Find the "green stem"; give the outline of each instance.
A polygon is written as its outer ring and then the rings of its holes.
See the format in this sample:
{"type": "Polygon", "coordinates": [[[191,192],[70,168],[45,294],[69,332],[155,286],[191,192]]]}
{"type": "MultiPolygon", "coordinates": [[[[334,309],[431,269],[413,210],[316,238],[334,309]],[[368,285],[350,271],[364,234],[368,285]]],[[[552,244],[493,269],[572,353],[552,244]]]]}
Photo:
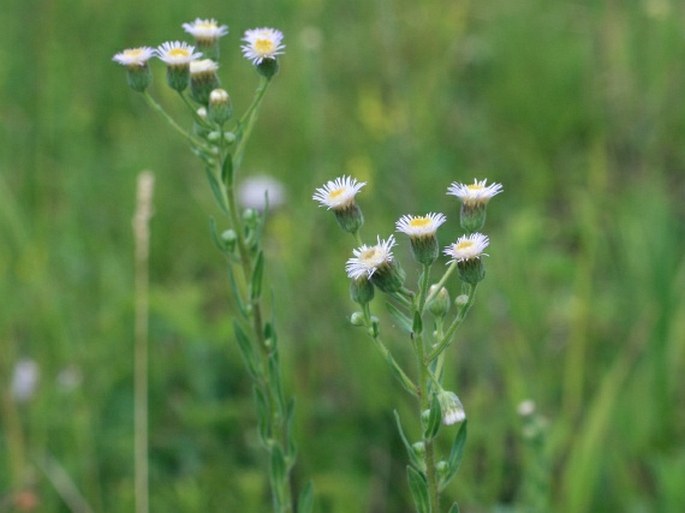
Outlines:
{"type": "Polygon", "coordinates": [[[156,102],[148,92],[144,92],[143,95],[150,107],[157,112],[169,123],[171,127],[187,140],[194,146],[209,152],[209,148],[193,137],[189,133],[179,126],[173,118],[162,108],[160,104],[156,102]]]}
{"type": "Polygon", "coordinates": [[[365,321],[365,325],[370,329],[369,334],[377,348],[381,353],[384,358],[394,371],[395,375],[405,389],[410,393],[416,397],[418,397],[418,388],[406,374],[394,358],[389,350],[382,341],[378,335],[377,328],[373,326],[369,304],[362,305],[362,309],[365,321]]]}
{"type": "Polygon", "coordinates": [[[258,109],[262,101],[271,80],[261,76],[261,80],[251,104],[241,118],[238,124],[237,135],[239,139],[234,156],[234,163],[237,169],[242,163],[243,154],[245,145],[250,136],[256,120],[258,109]]]}
{"type": "Polygon", "coordinates": [[[468,289],[468,300],[461,308],[443,336],[433,349],[429,355],[428,361],[431,362],[437,358],[448,347],[452,340],[454,334],[456,330],[466,317],[474,301],[477,285],[467,284],[468,289]]]}
{"type": "Polygon", "coordinates": [[[436,285],[432,293],[429,294],[424,304],[429,304],[439,292],[457,267],[457,262],[455,261],[450,264],[450,265],[445,273],[436,285]]]}

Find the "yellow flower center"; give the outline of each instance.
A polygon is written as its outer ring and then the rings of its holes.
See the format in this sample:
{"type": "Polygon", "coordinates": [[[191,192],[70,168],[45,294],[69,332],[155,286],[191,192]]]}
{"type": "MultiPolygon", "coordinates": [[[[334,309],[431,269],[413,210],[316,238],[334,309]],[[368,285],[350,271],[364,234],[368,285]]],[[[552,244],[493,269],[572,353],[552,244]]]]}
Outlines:
{"type": "Polygon", "coordinates": [[[362,260],[370,260],[374,258],[376,256],[377,250],[376,248],[369,248],[361,253],[360,258],[362,260]]]}
{"type": "Polygon", "coordinates": [[[346,190],[343,188],[339,188],[331,191],[330,191],[328,195],[330,201],[340,196],[346,190]]]}
{"type": "Polygon", "coordinates": [[[197,24],[195,28],[206,30],[213,30],[217,28],[217,25],[213,23],[207,22],[202,22],[197,24]]]}
{"type": "Polygon", "coordinates": [[[186,57],[190,55],[190,54],[187,49],[183,48],[173,48],[168,52],[168,56],[171,57],[186,57]]]}
{"type": "Polygon", "coordinates": [[[467,185],[467,188],[471,191],[477,191],[482,190],[485,188],[481,185],[476,183],[477,184],[471,184],[467,185]]]}
{"type": "Polygon", "coordinates": [[[274,52],[275,48],[273,41],[269,39],[259,38],[254,43],[254,49],[262,55],[266,55],[270,54],[274,52]]]}
{"type": "Polygon", "coordinates": [[[133,49],[128,49],[124,51],[124,53],[127,57],[134,58],[140,57],[143,53],[143,50],[140,48],[137,48],[133,49]]]}
{"type": "Polygon", "coordinates": [[[431,222],[430,218],[424,217],[418,217],[420,218],[415,218],[410,221],[410,226],[414,228],[422,228],[428,226],[431,222]]]}
{"type": "Polygon", "coordinates": [[[474,242],[469,240],[465,240],[455,245],[455,250],[465,250],[474,246],[474,242]]]}

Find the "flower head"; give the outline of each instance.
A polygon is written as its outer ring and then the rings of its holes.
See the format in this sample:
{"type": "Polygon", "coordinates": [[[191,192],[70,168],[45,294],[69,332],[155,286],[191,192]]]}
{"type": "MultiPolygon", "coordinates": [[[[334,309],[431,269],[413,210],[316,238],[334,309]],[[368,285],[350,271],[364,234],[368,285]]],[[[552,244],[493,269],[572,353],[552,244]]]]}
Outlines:
{"type": "Polygon", "coordinates": [[[186,66],[196,59],[198,59],[202,54],[198,52],[195,52],[195,47],[185,42],[175,41],[173,42],[166,42],[159,46],[156,51],[157,57],[169,66],[186,66]]]}
{"type": "Polygon", "coordinates": [[[446,217],[441,213],[430,213],[423,216],[419,216],[403,215],[396,223],[396,227],[397,231],[407,234],[410,238],[421,238],[434,236],[438,228],[446,221],[446,217]]]}
{"type": "Polygon", "coordinates": [[[215,74],[219,67],[217,63],[210,59],[204,59],[200,60],[193,60],[190,64],[190,71],[191,75],[199,76],[204,75],[211,75],[215,74]]]}
{"type": "Polygon", "coordinates": [[[498,183],[494,183],[486,185],[487,179],[480,180],[474,179],[474,184],[465,184],[453,182],[448,189],[447,194],[456,196],[461,200],[464,205],[473,206],[484,205],[488,203],[491,198],[503,191],[502,185],[498,183]]]}
{"type": "Polygon", "coordinates": [[[358,248],[353,250],[353,256],[346,262],[346,271],[349,277],[353,279],[358,279],[364,277],[371,278],[381,267],[390,263],[393,261],[392,249],[396,243],[393,234],[385,240],[381,240],[379,236],[377,238],[377,244],[373,246],[369,246],[364,244],[358,248]]]}
{"type": "Polygon", "coordinates": [[[366,182],[359,182],[355,179],[349,176],[344,176],[328,181],[323,187],[317,188],[312,198],[320,203],[320,206],[325,206],[329,209],[338,210],[345,209],[354,203],[356,194],[366,185],[366,182]]]}
{"type": "Polygon", "coordinates": [[[155,55],[155,51],[153,48],[145,46],[146,47],[140,47],[128,49],[114,55],[113,60],[116,62],[129,68],[136,67],[142,67],[146,65],[148,60],[155,55]]]}
{"type": "Polygon", "coordinates": [[[258,28],[246,31],[242,40],[247,43],[241,46],[244,57],[250,61],[255,65],[259,65],[265,60],[275,60],[276,56],[284,53],[285,45],[282,44],[283,34],[278,30],[271,28],[258,28]]]}
{"type": "Polygon", "coordinates": [[[220,26],[215,19],[205,19],[197,18],[191,23],[183,23],[181,27],[201,44],[210,44],[215,42],[219,38],[229,33],[228,26],[224,25],[220,26]]]}
{"type": "Polygon", "coordinates": [[[456,242],[446,247],[444,253],[451,258],[450,262],[463,262],[477,259],[486,254],[482,252],[489,246],[489,237],[480,233],[473,233],[458,238],[456,242]]]}

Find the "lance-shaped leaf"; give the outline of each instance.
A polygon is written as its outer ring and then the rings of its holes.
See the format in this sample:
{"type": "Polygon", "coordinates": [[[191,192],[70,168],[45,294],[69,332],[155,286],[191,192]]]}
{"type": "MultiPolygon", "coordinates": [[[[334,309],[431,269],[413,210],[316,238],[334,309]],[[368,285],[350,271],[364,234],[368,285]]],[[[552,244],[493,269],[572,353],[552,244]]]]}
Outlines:
{"type": "Polygon", "coordinates": [[[429,416],[425,426],[424,435],[424,439],[430,440],[434,438],[437,434],[441,424],[442,416],[441,408],[436,394],[433,394],[432,399],[429,416]]]}
{"type": "Polygon", "coordinates": [[[444,476],[440,481],[440,490],[443,490],[458,470],[462,460],[467,434],[467,421],[465,420],[461,425],[453,443],[447,463],[448,463],[447,471],[444,476]]]}
{"type": "Polygon", "coordinates": [[[276,331],[272,322],[266,322],[264,329],[264,337],[268,347],[272,351],[276,351],[277,347],[277,335],[276,331]]]}
{"type": "Polygon", "coordinates": [[[396,306],[390,302],[386,302],[386,305],[389,311],[392,316],[397,322],[399,327],[403,330],[408,333],[412,333],[412,322],[410,318],[396,306]]]}
{"type": "Polygon", "coordinates": [[[247,369],[250,375],[254,379],[258,379],[259,373],[259,367],[257,364],[254,354],[251,342],[249,338],[238,323],[234,321],[233,326],[236,339],[247,369]]]}
{"type": "Polygon", "coordinates": [[[423,462],[418,456],[416,452],[410,443],[405,435],[403,430],[398,412],[395,409],[394,413],[399,434],[407,452],[411,463],[417,468],[421,469],[425,469],[425,466],[423,462]]]}
{"type": "Polygon", "coordinates": [[[431,513],[431,508],[428,491],[427,481],[422,472],[420,472],[411,466],[407,466],[408,479],[411,493],[418,513],[431,513]]]}
{"type": "Polygon", "coordinates": [[[234,174],[233,171],[233,162],[232,157],[229,153],[225,159],[222,166],[221,177],[223,183],[227,185],[232,184],[234,174]]]}
{"type": "Polygon", "coordinates": [[[258,386],[256,386],[252,389],[254,390],[255,402],[257,409],[258,426],[260,438],[263,445],[268,448],[271,437],[270,420],[270,415],[268,405],[265,396],[258,386]]]}
{"type": "Polygon", "coordinates": [[[297,513],[311,513],[313,509],[313,486],[310,480],[302,489],[299,496],[298,504],[297,513]]]}
{"type": "Polygon", "coordinates": [[[421,315],[418,311],[414,313],[414,315],[411,329],[414,334],[419,334],[422,332],[423,328],[423,322],[421,316],[421,315]]]}
{"type": "Polygon", "coordinates": [[[284,458],[283,453],[279,445],[273,445],[271,451],[271,462],[270,467],[272,482],[275,483],[282,483],[285,477],[286,471],[285,459],[284,458]]]}
{"type": "Polygon", "coordinates": [[[221,185],[217,180],[211,167],[205,167],[205,172],[213,194],[217,203],[222,210],[226,213],[228,213],[228,210],[225,201],[224,195],[222,190],[221,185]]]}
{"type": "Polygon", "coordinates": [[[216,222],[214,218],[210,217],[209,221],[210,225],[210,233],[212,240],[217,247],[222,253],[226,253],[226,247],[222,242],[218,234],[216,222]]]}
{"type": "Polygon", "coordinates": [[[262,282],[264,263],[263,251],[259,250],[252,274],[251,283],[251,297],[254,302],[261,296],[262,282]]]}
{"type": "Polygon", "coordinates": [[[286,406],[282,389],[280,370],[276,353],[271,353],[268,360],[269,385],[271,389],[271,394],[281,415],[285,414],[286,410],[286,406]]]}
{"type": "Polygon", "coordinates": [[[449,513],[460,513],[460,509],[457,503],[455,501],[448,512],[449,513]]]}

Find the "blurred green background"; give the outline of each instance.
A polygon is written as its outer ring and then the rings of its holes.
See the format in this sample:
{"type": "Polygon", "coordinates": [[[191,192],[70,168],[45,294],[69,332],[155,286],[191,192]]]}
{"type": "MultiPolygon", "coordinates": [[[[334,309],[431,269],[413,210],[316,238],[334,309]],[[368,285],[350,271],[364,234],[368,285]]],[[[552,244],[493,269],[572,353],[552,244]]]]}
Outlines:
{"type": "MultiPolygon", "coordinates": [[[[486,178],[503,183],[506,192],[491,202],[486,229],[491,238],[486,281],[449,357],[447,380],[466,406],[470,430],[463,466],[445,496],[459,500],[463,511],[685,512],[685,302],[685,101],[685,6],[676,0],[606,1],[492,0],[290,0],[133,2],[129,0],[4,0],[0,22],[0,353],[2,416],[0,443],[0,511],[31,510],[46,512],[88,511],[63,501],[66,475],[95,513],[133,511],[133,247],[131,230],[136,176],[144,168],[156,172],[155,213],[152,224],[150,417],[151,503],[153,511],[268,511],[269,503],[248,380],[231,336],[228,291],[223,262],[210,241],[207,216],[216,214],[201,166],[174,132],[126,86],[124,70],[110,60],[122,48],[185,38],[180,24],[198,17],[215,17],[232,31],[222,42],[222,79],[239,113],[247,106],[258,78],[239,52],[240,33],[256,26],[276,26],[285,33],[287,50],[246,154],[242,175],[269,174],[284,183],[289,201],[271,217],[267,237],[269,268],[289,387],[297,397],[298,480],[314,479],[317,512],[411,512],[404,468],[406,459],[392,419],[393,408],[409,420],[414,408],[364,334],[349,325],[350,303],[343,266],[354,244],[310,198],[315,187],[345,172],[369,183],[358,198],[366,215],[365,239],[389,236],[399,215],[442,210],[449,218],[441,233],[445,245],[458,235],[456,199],[444,195],[449,182],[486,178]],[[8,388],[18,361],[34,361],[41,375],[34,394],[22,401],[8,388]],[[525,399],[534,400],[547,428],[530,441],[516,407],[525,399]],[[23,462],[27,475],[20,488],[14,469],[23,462]],[[18,489],[30,492],[11,505],[18,489]]],[[[181,120],[186,114],[164,83],[163,66],[155,61],[153,95],[181,120]]],[[[383,317],[384,337],[410,366],[407,342],[383,317]]],[[[407,243],[396,253],[414,279],[407,243]]]]}

